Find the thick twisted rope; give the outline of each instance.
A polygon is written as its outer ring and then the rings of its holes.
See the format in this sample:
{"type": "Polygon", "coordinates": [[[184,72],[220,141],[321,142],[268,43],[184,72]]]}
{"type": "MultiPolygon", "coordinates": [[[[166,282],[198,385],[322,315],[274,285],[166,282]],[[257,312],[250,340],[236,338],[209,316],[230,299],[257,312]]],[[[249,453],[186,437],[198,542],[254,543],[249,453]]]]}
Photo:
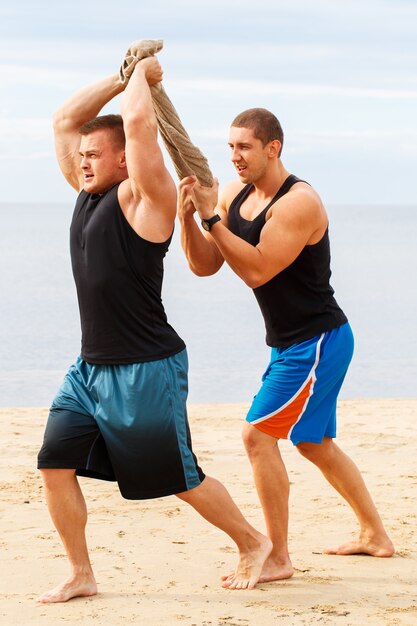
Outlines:
{"type": "MultiPolygon", "coordinates": [[[[176,110],[161,83],[150,87],[155,112],[160,133],[175,168],[177,174],[180,179],[194,174],[202,185],[211,187],[213,183],[213,177],[206,158],[192,142],[181,121],[176,110]]],[[[121,65],[119,73],[122,84],[127,83],[137,62],[141,59],[153,55],[162,49],[163,45],[162,40],[139,40],[130,46],[121,65]]]]}

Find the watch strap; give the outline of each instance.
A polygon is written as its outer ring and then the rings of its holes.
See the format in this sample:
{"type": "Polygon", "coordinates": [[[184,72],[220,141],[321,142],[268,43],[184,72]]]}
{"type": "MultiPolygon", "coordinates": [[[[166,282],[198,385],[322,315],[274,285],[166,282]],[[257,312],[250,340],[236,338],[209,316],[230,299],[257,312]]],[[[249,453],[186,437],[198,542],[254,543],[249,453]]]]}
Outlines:
{"type": "Polygon", "coordinates": [[[216,214],[214,216],[208,219],[202,219],[201,222],[202,226],[206,231],[210,231],[213,225],[219,221],[221,221],[220,215],[216,214]]]}

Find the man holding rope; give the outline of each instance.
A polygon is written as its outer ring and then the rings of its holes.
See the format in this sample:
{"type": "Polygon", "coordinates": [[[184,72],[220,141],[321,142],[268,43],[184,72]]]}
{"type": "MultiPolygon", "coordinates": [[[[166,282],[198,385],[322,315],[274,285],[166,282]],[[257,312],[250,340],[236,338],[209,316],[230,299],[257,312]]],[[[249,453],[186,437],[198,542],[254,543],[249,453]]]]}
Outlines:
{"type": "MultiPolygon", "coordinates": [[[[269,535],[274,547],[264,566],[260,581],[265,582],[289,578],[294,573],[287,546],[289,481],[278,445],[279,439],[289,439],[302,455],[318,467],[330,483],[349,504],[358,518],[360,533],[357,539],[325,551],[330,554],[350,554],[363,553],[379,557],[391,557],[394,549],[360,473],[353,461],[335,444],[337,397],[353,353],[353,335],[346,317],[334,298],[330,282],[330,253],[327,215],[319,196],[311,186],[286,170],[281,159],[283,136],[281,125],[275,116],[265,109],[255,108],[242,112],[231,124],[229,139],[232,161],[240,178],[226,186],[218,199],[218,184],[203,186],[192,176],[184,178],[180,184],[179,205],[182,245],[192,271],[199,276],[213,275],[225,261],[246,284],[253,289],[265,321],[267,343],[271,348],[271,359],[258,392],[247,415],[243,438],[251,464],[269,535]],[[196,209],[202,225],[194,219],[196,209]]],[[[234,575],[225,578],[224,584],[236,588],[234,575]]]]}
{"type": "Polygon", "coordinates": [[[254,588],[272,546],[271,541],[248,524],[222,484],[202,472],[193,453],[186,411],[187,385],[187,355],[184,342],[168,323],[161,299],[163,260],[172,237],[176,212],[176,187],[165,165],[157,137],[157,124],[151,92],[162,80],[162,71],[156,57],[146,55],[130,65],[128,80],[121,81],[119,75],[112,75],[79,91],[62,106],[53,119],[57,159],[65,178],[78,194],[70,231],[71,258],[79,305],[82,331],[82,354],[70,368],[52,404],[38,461],[44,484],[49,511],[68,556],[70,571],[69,578],[39,598],[42,603],[64,602],[74,597],[96,595],[97,588],[88,553],[85,532],[87,517],[86,504],[77,479],[79,475],[118,482],[121,493],[127,499],[148,499],[174,494],[192,506],[207,520],[228,534],[237,543],[240,559],[233,579],[237,588],[254,588]],[[124,90],[120,115],[98,115],[104,106],[124,90]]]}

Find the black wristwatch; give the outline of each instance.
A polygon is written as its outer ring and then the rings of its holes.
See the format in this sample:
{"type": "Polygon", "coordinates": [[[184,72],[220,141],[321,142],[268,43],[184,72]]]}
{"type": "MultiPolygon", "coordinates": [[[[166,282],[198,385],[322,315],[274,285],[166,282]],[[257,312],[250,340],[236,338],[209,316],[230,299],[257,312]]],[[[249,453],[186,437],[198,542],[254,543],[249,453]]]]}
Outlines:
{"type": "Polygon", "coordinates": [[[221,221],[221,217],[217,214],[214,215],[214,216],[209,219],[202,219],[201,224],[204,230],[205,230],[209,232],[213,226],[213,225],[219,221],[221,221]]]}

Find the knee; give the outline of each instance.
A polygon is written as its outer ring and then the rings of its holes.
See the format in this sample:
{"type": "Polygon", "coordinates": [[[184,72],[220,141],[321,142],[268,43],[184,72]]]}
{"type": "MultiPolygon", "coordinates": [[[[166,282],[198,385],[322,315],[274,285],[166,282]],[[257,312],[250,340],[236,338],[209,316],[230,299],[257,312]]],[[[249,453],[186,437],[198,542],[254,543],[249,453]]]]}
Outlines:
{"type": "Polygon", "coordinates": [[[186,503],[191,504],[194,498],[194,494],[192,493],[196,488],[192,489],[190,489],[186,491],[178,493],[175,494],[175,496],[186,503]]]}
{"type": "Polygon", "coordinates": [[[249,423],[245,423],[242,433],[242,437],[245,448],[249,458],[251,460],[255,458],[265,450],[265,445],[270,444],[276,447],[276,442],[273,438],[269,437],[260,431],[255,427],[249,423]]]}
{"type": "Polygon", "coordinates": [[[186,503],[194,506],[200,501],[210,500],[210,495],[213,489],[220,485],[219,481],[206,475],[200,484],[185,491],[176,493],[175,496],[186,503]]]}
{"type": "Polygon", "coordinates": [[[247,423],[246,422],[242,430],[242,437],[243,443],[247,453],[250,455],[256,448],[256,431],[254,427],[247,423]]]}
{"type": "Polygon", "coordinates": [[[58,488],[62,488],[67,481],[71,481],[75,480],[75,476],[76,470],[68,469],[45,468],[41,468],[40,471],[42,478],[44,486],[47,490],[54,490],[58,488]]]}

